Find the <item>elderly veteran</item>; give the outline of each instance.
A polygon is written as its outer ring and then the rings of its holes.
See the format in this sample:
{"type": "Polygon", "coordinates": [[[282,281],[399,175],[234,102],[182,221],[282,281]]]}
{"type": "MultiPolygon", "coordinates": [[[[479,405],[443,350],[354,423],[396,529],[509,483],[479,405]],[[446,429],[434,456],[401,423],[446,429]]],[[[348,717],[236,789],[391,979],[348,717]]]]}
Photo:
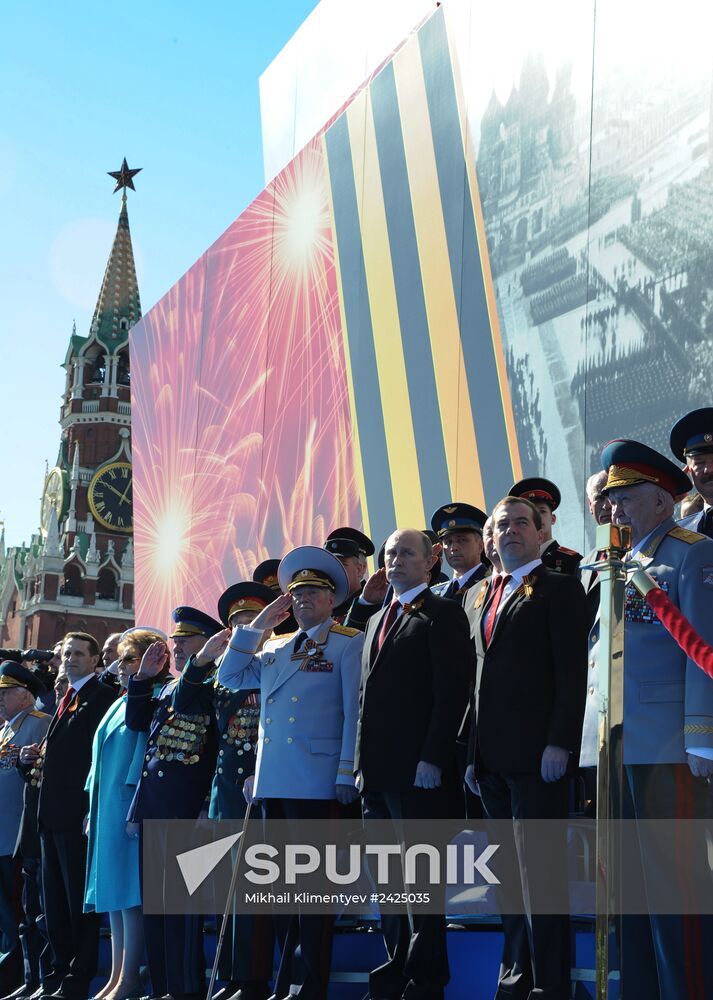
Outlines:
{"type": "MultiPolygon", "coordinates": [[[[312,546],[301,546],[284,557],[279,566],[279,585],[287,591],[259,614],[250,625],[236,628],[218,670],[218,682],[236,690],[254,682],[260,685],[261,705],[256,771],[253,792],[266,819],[327,819],[339,815],[341,805],[353,803],[357,796],[353,775],[363,635],[334,622],[332,610],[346,598],[349,588],[347,576],[339,560],[328,551],[312,546]],[[264,632],[284,620],[292,608],[300,630],[294,637],[269,639],[258,653],[264,632]]],[[[299,942],[303,972],[297,976],[293,948],[288,944],[283,951],[275,993],[278,1000],[294,992],[305,1000],[323,1000],[327,997],[334,916],[298,914],[281,921],[285,942],[299,942]]],[[[196,658],[198,666],[214,660],[224,647],[227,635],[210,640],[196,658]]]]}
{"type": "MultiPolygon", "coordinates": [[[[689,659],[629,583],[625,607],[623,763],[624,767],[623,818],[640,820],[705,819],[710,813],[709,787],[703,779],[713,775],[713,682],[689,659]]],[[[620,438],[607,444],[602,453],[602,466],[609,472],[605,488],[612,506],[612,523],[631,527],[633,547],[627,558],[639,561],[708,644],[713,642],[713,541],[678,525],[673,521],[674,502],[691,489],[690,479],[673,462],[644,444],[620,438]]],[[[655,914],[622,917],[622,980],[626,992],[652,1000],[702,999],[713,995],[713,966],[701,962],[700,941],[713,940],[713,920],[696,909],[697,887],[692,869],[697,858],[705,860],[706,843],[692,823],[682,823],[675,869],[667,884],[673,902],[685,916],[655,914]]],[[[589,684],[582,742],[581,766],[595,766],[597,753],[600,622],[597,617],[590,634],[589,684]]],[[[637,826],[643,882],[666,867],[670,875],[673,859],[664,856],[649,823],[637,826]]]]}
{"type": "Polygon", "coordinates": [[[706,407],[689,412],[675,424],[670,433],[670,444],[673,454],[681,461],[686,462],[686,471],[690,475],[693,485],[703,500],[703,509],[684,518],[680,522],[682,526],[701,533],[713,540],[713,407],[706,407]]]}
{"type": "MultiPolygon", "coordinates": [[[[178,712],[213,712],[216,720],[218,743],[218,758],[212,784],[208,814],[210,819],[242,819],[247,807],[243,784],[254,775],[260,708],[260,692],[254,687],[248,686],[236,691],[219,684],[215,676],[216,664],[212,660],[198,666],[193,656],[186,665],[175,689],[173,704],[178,712]]],[[[212,1000],[265,1000],[271,992],[267,984],[272,977],[274,938],[272,919],[268,914],[234,913],[227,927],[219,962],[218,977],[224,984],[212,1000]]],[[[253,581],[244,581],[228,587],[218,600],[218,614],[223,624],[231,628],[247,625],[274,600],[275,595],[269,587],[253,581]]]]}
{"type": "Polygon", "coordinates": [[[24,972],[22,985],[10,995],[17,1000],[26,1000],[39,986],[39,953],[43,945],[35,922],[40,915],[38,867],[36,858],[27,866],[23,863],[22,923],[19,934],[13,901],[18,872],[18,863],[14,856],[22,818],[25,783],[17,768],[20,747],[26,744],[40,743],[49,728],[50,716],[35,710],[35,700],[45,689],[34,673],[16,662],[5,661],[0,664],[0,802],[2,806],[0,813],[0,936],[4,941],[3,965],[13,963],[22,945],[24,972]]]}
{"type": "MultiPolygon", "coordinates": [[[[138,786],[128,813],[128,833],[143,835],[141,825],[145,819],[196,819],[204,808],[214,772],[217,752],[214,715],[211,711],[182,712],[174,705],[175,678],[170,678],[156,691],[156,680],[165,670],[168,652],[165,642],[153,642],[143,655],[139,671],[127,681],[126,727],[137,732],[148,732],[148,739],[138,786]]],[[[203,951],[202,919],[194,915],[154,915],[145,913],[143,919],[147,955],[153,990],[156,997],[170,994],[177,1000],[188,997],[202,998],[205,990],[205,961],[203,951]],[[183,961],[176,961],[176,954],[183,954],[183,961]]],[[[200,610],[182,605],[172,612],[175,628],[170,637],[173,642],[175,666],[181,671],[189,659],[222,625],[200,610]]],[[[154,864],[165,864],[165,858],[157,857],[154,864]]],[[[141,856],[144,864],[147,860],[144,850],[141,856]]]]}

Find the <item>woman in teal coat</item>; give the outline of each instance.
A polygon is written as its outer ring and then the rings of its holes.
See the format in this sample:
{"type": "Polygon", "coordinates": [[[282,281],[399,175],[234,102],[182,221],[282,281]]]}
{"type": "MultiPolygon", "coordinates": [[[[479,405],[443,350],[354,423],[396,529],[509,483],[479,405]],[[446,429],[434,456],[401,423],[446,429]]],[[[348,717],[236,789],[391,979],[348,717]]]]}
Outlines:
{"type": "MultiPolygon", "coordinates": [[[[84,907],[85,911],[109,912],[112,944],[112,970],[108,982],[96,996],[96,1000],[124,1000],[139,993],[139,970],[144,948],[139,869],[139,840],[127,834],[127,814],[140,777],[148,734],[131,731],[125,725],[126,698],[121,696],[110,708],[97,728],[93,743],[92,762],[86,785],[90,800],[87,833],[89,839],[84,907]]],[[[152,642],[165,641],[165,636],[156,629],[132,629],[122,635],[118,648],[118,676],[121,687],[125,689],[130,675],[137,672],[144,652],[152,642]]],[[[161,674],[167,675],[169,670],[168,654],[161,674]]]]}

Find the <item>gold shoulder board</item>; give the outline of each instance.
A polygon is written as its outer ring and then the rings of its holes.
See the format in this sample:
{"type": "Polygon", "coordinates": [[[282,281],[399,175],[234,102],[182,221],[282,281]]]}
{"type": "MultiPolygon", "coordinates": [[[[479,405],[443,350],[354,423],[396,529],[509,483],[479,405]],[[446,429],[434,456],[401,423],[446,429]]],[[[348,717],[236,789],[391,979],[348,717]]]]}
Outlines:
{"type": "Polygon", "coordinates": [[[32,709],[29,714],[33,717],[38,718],[45,718],[49,716],[45,713],[35,709],[32,709]]]}
{"type": "Polygon", "coordinates": [[[707,536],[677,525],[668,532],[669,535],[682,541],[688,544],[693,544],[700,541],[706,540],[707,536]]]}
{"type": "Polygon", "coordinates": [[[298,631],[287,634],[275,635],[273,632],[268,641],[274,644],[273,649],[281,648],[290,642],[294,638],[298,631]]]}
{"type": "Polygon", "coordinates": [[[352,637],[361,633],[360,630],[335,623],[331,626],[330,631],[341,635],[352,637]]]}

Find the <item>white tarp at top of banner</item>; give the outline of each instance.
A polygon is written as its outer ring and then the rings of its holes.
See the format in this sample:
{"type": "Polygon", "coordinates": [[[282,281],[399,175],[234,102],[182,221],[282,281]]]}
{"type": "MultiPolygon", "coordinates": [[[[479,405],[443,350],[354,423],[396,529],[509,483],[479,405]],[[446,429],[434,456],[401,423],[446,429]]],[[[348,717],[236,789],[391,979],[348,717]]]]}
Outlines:
{"type": "Polygon", "coordinates": [[[266,184],[293,158],[404,39],[438,4],[432,0],[322,0],[260,77],[260,96],[265,180],[266,184]]]}

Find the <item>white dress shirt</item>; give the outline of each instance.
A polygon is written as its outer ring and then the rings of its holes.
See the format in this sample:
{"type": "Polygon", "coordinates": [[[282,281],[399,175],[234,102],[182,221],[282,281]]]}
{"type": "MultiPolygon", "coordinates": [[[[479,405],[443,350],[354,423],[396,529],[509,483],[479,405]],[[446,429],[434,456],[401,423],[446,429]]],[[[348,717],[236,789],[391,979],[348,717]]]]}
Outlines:
{"type": "Polygon", "coordinates": [[[407,603],[411,604],[424,591],[428,589],[428,583],[422,583],[399,595],[394,594],[394,599],[398,599],[400,606],[397,610],[397,621],[403,612],[403,606],[407,603]]]}
{"type": "Polygon", "coordinates": [[[69,681],[69,685],[74,689],[75,694],[91,679],[97,675],[93,672],[92,672],[74,681],[69,681]]]}
{"type": "Polygon", "coordinates": [[[483,564],[479,562],[476,565],[465,571],[461,574],[455,571],[453,578],[458,581],[459,587],[462,587],[468,580],[480,567],[483,564]]]}
{"type": "Polygon", "coordinates": [[[542,559],[538,558],[518,567],[511,571],[504,571],[503,573],[495,574],[492,579],[491,588],[499,576],[509,575],[510,579],[505,584],[498,608],[498,616],[509,599],[518,589],[522,585],[523,577],[529,574],[538,566],[542,564],[542,559]]]}

